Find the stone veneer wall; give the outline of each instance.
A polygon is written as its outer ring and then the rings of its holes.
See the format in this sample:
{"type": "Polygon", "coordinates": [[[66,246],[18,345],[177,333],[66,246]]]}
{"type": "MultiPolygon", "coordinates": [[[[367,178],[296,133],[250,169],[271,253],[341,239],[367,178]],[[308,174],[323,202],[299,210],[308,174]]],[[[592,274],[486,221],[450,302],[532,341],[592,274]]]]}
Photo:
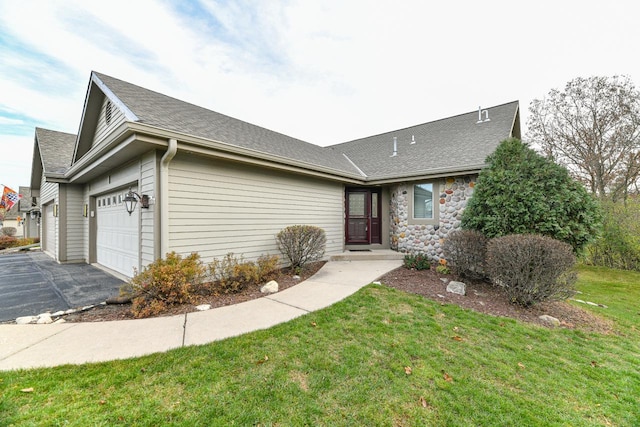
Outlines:
{"type": "Polygon", "coordinates": [[[444,241],[449,233],[460,228],[461,224],[461,215],[469,199],[472,195],[477,175],[447,178],[434,183],[434,187],[439,190],[439,225],[419,225],[409,224],[409,199],[411,186],[415,183],[403,183],[391,187],[390,220],[391,248],[400,252],[416,254],[420,253],[425,254],[434,261],[438,261],[443,257],[442,246],[444,241]]]}

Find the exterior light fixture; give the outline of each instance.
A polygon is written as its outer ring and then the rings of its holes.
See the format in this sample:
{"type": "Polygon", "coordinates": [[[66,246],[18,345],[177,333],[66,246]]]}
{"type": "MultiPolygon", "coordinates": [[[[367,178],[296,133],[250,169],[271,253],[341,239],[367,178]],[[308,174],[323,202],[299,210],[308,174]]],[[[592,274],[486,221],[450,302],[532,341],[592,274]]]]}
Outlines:
{"type": "Polygon", "coordinates": [[[149,208],[149,195],[140,195],[136,192],[132,191],[130,187],[129,190],[125,195],[123,200],[126,209],[130,216],[132,214],[136,207],[137,202],[140,201],[141,208],[149,208]]]}
{"type": "Polygon", "coordinates": [[[29,213],[31,219],[34,220],[38,218],[40,218],[41,214],[39,210],[34,210],[36,209],[32,210],[29,213]]]}

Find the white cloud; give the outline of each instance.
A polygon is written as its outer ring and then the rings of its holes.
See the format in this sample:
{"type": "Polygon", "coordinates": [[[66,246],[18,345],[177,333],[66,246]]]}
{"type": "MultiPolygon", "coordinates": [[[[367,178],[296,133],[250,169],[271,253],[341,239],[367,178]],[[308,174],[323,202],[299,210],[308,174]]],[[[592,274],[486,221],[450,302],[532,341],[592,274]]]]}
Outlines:
{"type": "MultiPolygon", "coordinates": [[[[521,101],[524,126],[529,102],[577,76],[627,74],[640,84],[640,65],[634,50],[640,31],[634,21],[639,8],[633,1],[611,0],[605,8],[594,1],[542,1],[524,4],[493,0],[451,2],[338,0],[317,2],[302,0],[176,2],[152,0],[113,0],[109,2],[66,1],[0,0],[0,33],[13,44],[0,44],[0,73],[0,109],[17,111],[0,122],[0,150],[17,147],[7,130],[19,124],[5,121],[29,118],[35,125],[76,133],[91,69],[287,134],[324,145],[399,128],[517,99],[521,101]]],[[[20,170],[30,170],[33,130],[19,146],[20,170]]],[[[28,173],[15,172],[24,186],[28,173]]],[[[0,183],[7,173],[0,168],[0,183]]]]}

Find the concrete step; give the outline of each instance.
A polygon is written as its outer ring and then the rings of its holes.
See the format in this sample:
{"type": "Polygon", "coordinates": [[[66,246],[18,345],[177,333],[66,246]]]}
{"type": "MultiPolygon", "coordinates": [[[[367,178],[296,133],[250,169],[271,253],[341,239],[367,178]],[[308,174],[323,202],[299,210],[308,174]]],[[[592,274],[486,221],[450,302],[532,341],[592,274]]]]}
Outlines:
{"type": "Polygon", "coordinates": [[[336,254],[329,257],[331,261],[365,261],[388,260],[403,260],[406,254],[390,250],[367,250],[365,251],[346,251],[340,254],[336,254]]]}

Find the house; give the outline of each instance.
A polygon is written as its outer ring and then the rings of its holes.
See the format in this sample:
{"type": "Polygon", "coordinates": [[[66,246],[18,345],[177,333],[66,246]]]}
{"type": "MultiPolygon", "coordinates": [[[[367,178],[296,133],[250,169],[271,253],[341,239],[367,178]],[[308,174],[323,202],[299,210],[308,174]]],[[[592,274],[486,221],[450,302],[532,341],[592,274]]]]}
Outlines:
{"type": "Polygon", "coordinates": [[[520,136],[518,101],[323,148],[93,71],[90,80],[77,136],[38,128],[35,135],[31,184],[33,196],[39,197],[42,214],[42,238],[44,250],[61,263],[77,261],[97,264],[127,277],[172,250],[185,255],[197,251],[205,262],[232,252],[251,260],[263,254],[278,254],[274,236],[281,229],[292,224],[310,224],[324,228],[327,238],[326,254],[336,254],[348,249],[390,248],[402,252],[423,251],[435,260],[441,256],[441,242],[460,225],[460,214],[473,192],[474,182],[486,159],[503,139],[520,136]],[[138,203],[132,213],[128,213],[125,201],[134,197],[138,203]]]}

